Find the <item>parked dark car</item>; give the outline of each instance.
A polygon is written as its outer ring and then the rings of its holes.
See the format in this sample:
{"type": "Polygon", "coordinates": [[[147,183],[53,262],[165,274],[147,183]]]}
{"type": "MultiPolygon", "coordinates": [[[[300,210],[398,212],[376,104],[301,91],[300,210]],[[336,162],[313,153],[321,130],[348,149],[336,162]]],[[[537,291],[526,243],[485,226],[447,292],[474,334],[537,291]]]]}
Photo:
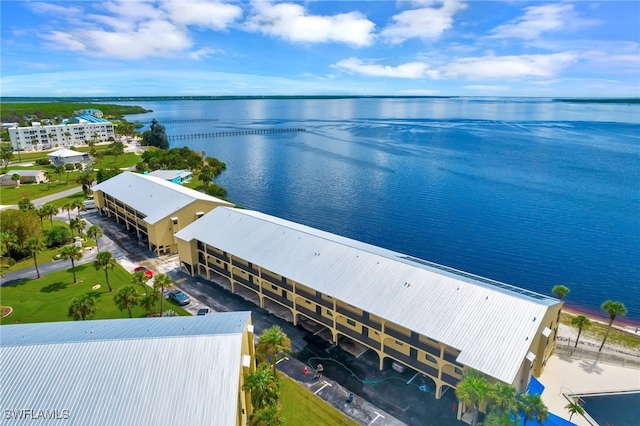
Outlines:
{"type": "Polygon", "coordinates": [[[202,308],[198,310],[197,315],[198,316],[203,316],[209,314],[210,310],[209,308],[202,308]]]}
{"type": "Polygon", "coordinates": [[[190,303],[190,299],[181,291],[177,290],[175,291],[171,291],[168,296],[169,300],[181,306],[187,305],[190,303]]]}

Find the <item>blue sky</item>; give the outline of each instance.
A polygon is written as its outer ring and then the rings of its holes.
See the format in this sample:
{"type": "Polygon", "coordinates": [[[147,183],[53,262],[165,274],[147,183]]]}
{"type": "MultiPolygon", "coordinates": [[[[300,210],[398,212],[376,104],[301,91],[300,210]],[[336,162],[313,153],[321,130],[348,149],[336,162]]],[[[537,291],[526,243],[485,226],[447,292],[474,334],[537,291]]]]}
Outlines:
{"type": "Polygon", "coordinates": [[[1,1],[1,96],[305,95],[451,95],[474,96],[640,96],[640,1],[601,1],[549,2],[446,0],[386,1],[219,1],[197,0],[135,1],[1,1]]]}

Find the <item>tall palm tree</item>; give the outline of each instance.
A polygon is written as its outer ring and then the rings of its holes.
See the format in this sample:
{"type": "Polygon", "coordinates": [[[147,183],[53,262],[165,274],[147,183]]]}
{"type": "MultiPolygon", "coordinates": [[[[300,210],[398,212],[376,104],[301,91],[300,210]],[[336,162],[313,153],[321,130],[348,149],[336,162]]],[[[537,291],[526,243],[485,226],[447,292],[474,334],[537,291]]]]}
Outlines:
{"type": "Polygon", "coordinates": [[[82,200],[78,199],[74,199],[71,203],[73,207],[73,208],[77,208],[78,213],[78,217],[81,217],[81,212],[80,214],[81,209],[84,209],[84,203],[82,200]]]}
{"type": "Polygon", "coordinates": [[[574,347],[577,347],[578,342],[581,334],[583,330],[584,329],[588,328],[591,324],[591,322],[586,316],[582,315],[577,315],[571,319],[571,324],[577,326],[578,328],[578,333],[574,347]]]}
{"type": "Polygon", "coordinates": [[[50,220],[50,225],[52,229],[53,227],[53,222],[52,224],[53,216],[57,214],[58,214],[59,210],[57,207],[52,204],[44,204],[41,208],[40,210],[43,210],[49,218],[50,220]]]}
{"type": "Polygon", "coordinates": [[[25,243],[25,248],[30,255],[32,256],[37,274],[38,279],[41,277],[39,271],[37,260],[37,254],[44,249],[44,243],[40,237],[32,237],[27,239],[25,243]]]}
{"type": "Polygon", "coordinates": [[[256,353],[262,360],[266,360],[267,356],[269,358],[273,367],[273,374],[276,375],[276,364],[280,357],[287,353],[291,353],[291,341],[279,326],[275,325],[263,331],[259,338],[256,349],[256,353]]]}
{"type": "Polygon", "coordinates": [[[148,316],[153,311],[160,296],[158,292],[154,290],[148,294],[142,297],[139,302],[140,306],[144,309],[148,316]]]}
{"type": "Polygon", "coordinates": [[[278,381],[271,370],[269,364],[261,363],[254,373],[246,374],[245,376],[244,389],[250,391],[252,403],[254,410],[259,410],[269,406],[276,405],[278,400],[279,386],[278,381]]]}
{"type": "Polygon", "coordinates": [[[48,213],[47,213],[45,208],[46,204],[39,209],[36,209],[36,212],[39,217],[41,221],[41,225],[44,226],[44,225],[43,221],[46,216],[47,218],[48,213]]]}
{"type": "Polygon", "coordinates": [[[76,218],[71,221],[73,222],[73,226],[77,229],[79,237],[83,237],[83,230],[87,223],[83,218],[79,217],[76,218]]]}
{"type": "Polygon", "coordinates": [[[63,205],[62,209],[67,211],[69,221],[71,221],[70,211],[74,209],[75,207],[72,202],[68,202],[63,205]]]}
{"type": "Polygon", "coordinates": [[[607,339],[614,321],[617,316],[624,316],[627,312],[627,310],[623,303],[610,300],[608,300],[602,304],[601,308],[609,314],[610,321],[602,343],[599,349],[601,351],[607,339]]]}
{"type": "Polygon", "coordinates": [[[135,285],[139,285],[143,287],[146,296],[148,293],[148,288],[149,288],[146,284],[146,283],[149,279],[149,277],[143,272],[137,272],[132,275],[131,279],[131,283],[135,285]]]}
{"type": "Polygon", "coordinates": [[[113,291],[109,281],[108,270],[114,268],[116,264],[116,260],[113,257],[111,252],[105,251],[103,252],[98,252],[98,253],[94,262],[94,266],[96,270],[105,270],[105,275],[106,281],[109,291],[109,292],[113,291]]]}
{"type": "Polygon", "coordinates": [[[64,166],[66,171],[66,181],[65,185],[69,184],[68,183],[69,177],[70,172],[74,170],[75,168],[73,164],[69,163],[64,166]]]}
{"type": "Polygon", "coordinates": [[[94,314],[96,310],[95,299],[89,294],[84,294],[80,296],[73,299],[69,307],[68,314],[71,317],[75,320],[85,320],[90,317],[94,314]]]}
{"type": "Polygon", "coordinates": [[[20,174],[16,173],[13,173],[11,176],[11,180],[15,181],[16,183],[16,187],[19,187],[20,181],[20,174]]]}
{"type": "Polygon", "coordinates": [[[570,413],[570,417],[569,421],[571,421],[572,415],[577,414],[584,415],[584,410],[580,404],[576,401],[575,401],[568,403],[565,407],[568,411],[570,413]]]}
{"type": "Polygon", "coordinates": [[[75,261],[81,259],[83,255],[81,248],[74,245],[69,245],[62,248],[60,254],[62,260],[71,260],[72,269],[73,277],[73,283],[76,283],[77,281],[75,270],[75,261]]]}
{"type": "Polygon", "coordinates": [[[129,318],[133,318],[132,317],[131,307],[139,304],[139,296],[136,291],[134,285],[129,285],[119,289],[118,293],[114,296],[114,300],[119,310],[128,309],[129,318]]]}
{"type": "Polygon", "coordinates": [[[99,246],[98,242],[99,238],[103,236],[103,232],[101,228],[97,225],[92,225],[87,231],[87,236],[92,239],[96,242],[96,248],[99,252],[99,246]]]}
{"type": "Polygon", "coordinates": [[[508,417],[512,416],[517,418],[518,414],[518,408],[517,393],[515,387],[509,384],[497,382],[491,386],[490,385],[488,398],[491,406],[508,417]]]}
{"type": "Polygon", "coordinates": [[[159,292],[160,300],[160,314],[163,312],[164,290],[169,288],[171,285],[171,279],[168,275],[162,274],[155,275],[153,288],[159,292]]]}
{"type": "Polygon", "coordinates": [[[211,166],[207,165],[206,165],[201,168],[199,176],[200,180],[202,180],[204,187],[205,192],[207,188],[213,179],[215,175],[215,172],[211,166]]]}
{"type": "Polygon", "coordinates": [[[542,424],[546,421],[549,415],[548,410],[546,406],[539,395],[524,394],[520,394],[520,410],[523,414],[523,426],[526,426],[527,422],[534,419],[539,423],[542,424]]]}
{"type": "Polygon", "coordinates": [[[47,187],[50,188],[50,185],[53,177],[53,173],[49,170],[46,170],[44,173],[45,178],[47,182],[47,187]]]}
{"type": "Polygon", "coordinates": [[[556,295],[557,296],[559,300],[563,300],[565,296],[569,293],[570,293],[570,289],[567,287],[563,285],[555,285],[552,289],[552,293],[556,295]]]}
{"type": "Polygon", "coordinates": [[[477,424],[480,406],[488,399],[490,387],[489,383],[483,374],[476,370],[466,370],[463,374],[462,379],[459,383],[455,391],[457,398],[467,406],[471,407],[473,411],[472,426],[476,426],[477,424]]]}
{"type": "Polygon", "coordinates": [[[54,168],[54,173],[58,175],[58,180],[61,180],[61,175],[65,172],[65,168],[63,165],[59,165],[54,168]]]}

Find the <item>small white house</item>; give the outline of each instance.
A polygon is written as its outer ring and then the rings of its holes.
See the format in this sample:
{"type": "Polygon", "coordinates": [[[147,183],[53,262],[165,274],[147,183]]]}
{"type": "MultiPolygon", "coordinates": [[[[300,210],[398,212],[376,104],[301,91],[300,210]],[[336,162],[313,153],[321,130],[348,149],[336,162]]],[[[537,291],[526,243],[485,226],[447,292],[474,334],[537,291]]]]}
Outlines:
{"type": "Polygon", "coordinates": [[[88,153],[84,153],[64,148],[66,149],[61,149],[47,155],[55,167],[56,166],[79,163],[85,166],[92,163],[93,159],[88,153]]]}

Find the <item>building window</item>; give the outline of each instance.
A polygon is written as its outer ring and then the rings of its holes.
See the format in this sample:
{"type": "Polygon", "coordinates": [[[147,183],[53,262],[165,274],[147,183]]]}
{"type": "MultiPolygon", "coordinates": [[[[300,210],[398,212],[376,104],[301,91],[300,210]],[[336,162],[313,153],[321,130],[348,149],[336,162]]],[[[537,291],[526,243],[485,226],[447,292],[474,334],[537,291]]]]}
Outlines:
{"type": "Polygon", "coordinates": [[[178,218],[176,217],[172,217],[171,219],[172,223],[174,226],[178,224],[178,218]]]}
{"type": "Polygon", "coordinates": [[[356,326],[356,325],[355,321],[351,320],[352,319],[348,319],[346,320],[347,324],[348,324],[354,327],[356,326]]]}
{"type": "Polygon", "coordinates": [[[404,344],[403,342],[396,340],[395,339],[395,343],[399,346],[403,346],[404,344]]]}
{"type": "Polygon", "coordinates": [[[462,371],[460,368],[454,368],[455,373],[459,375],[462,375],[463,372],[462,371]]]}
{"type": "Polygon", "coordinates": [[[426,354],[426,359],[431,362],[435,364],[437,364],[437,359],[432,356],[428,354],[426,354]]]}
{"type": "Polygon", "coordinates": [[[328,310],[326,310],[327,315],[332,317],[333,316],[331,310],[326,309],[328,310]]]}
{"type": "Polygon", "coordinates": [[[278,290],[278,287],[274,285],[271,285],[271,288],[274,290],[278,290]]]}

